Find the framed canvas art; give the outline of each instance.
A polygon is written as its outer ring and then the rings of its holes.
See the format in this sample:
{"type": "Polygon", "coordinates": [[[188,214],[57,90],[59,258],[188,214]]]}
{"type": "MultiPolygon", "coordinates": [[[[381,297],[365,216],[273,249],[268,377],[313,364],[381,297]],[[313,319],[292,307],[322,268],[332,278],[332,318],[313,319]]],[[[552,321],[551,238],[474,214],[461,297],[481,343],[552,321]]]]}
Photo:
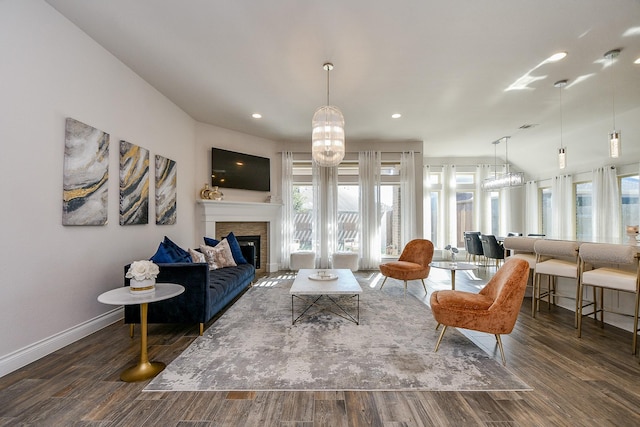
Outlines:
{"type": "Polygon", "coordinates": [[[108,212],[109,142],[109,134],[74,119],[66,118],[63,176],[63,202],[62,225],[103,225],[107,223],[108,212]]]}
{"type": "Polygon", "coordinates": [[[155,157],[155,178],[156,182],[155,191],[156,221],[156,225],[172,225],[176,223],[177,209],[176,211],[177,187],[177,168],[176,161],[157,155],[155,157]]]}
{"type": "Polygon", "coordinates": [[[120,225],[129,225],[148,224],[149,196],[149,150],[123,140],[120,143],[120,225]]]}

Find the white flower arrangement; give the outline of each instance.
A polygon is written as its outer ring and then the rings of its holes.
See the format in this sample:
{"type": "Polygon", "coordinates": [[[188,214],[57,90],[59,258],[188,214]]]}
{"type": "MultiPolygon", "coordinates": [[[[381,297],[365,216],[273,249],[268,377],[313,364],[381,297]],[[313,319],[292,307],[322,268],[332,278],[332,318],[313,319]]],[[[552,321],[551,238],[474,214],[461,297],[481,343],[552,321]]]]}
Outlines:
{"type": "Polygon", "coordinates": [[[125,276],[127,278],[134,279],[139,281],[158,278],[157,277],[159,273],[159,268],[156,264],[151,261],[147,260],[142,260],[138,261],[134,261],[130,266],[125,276]]]}

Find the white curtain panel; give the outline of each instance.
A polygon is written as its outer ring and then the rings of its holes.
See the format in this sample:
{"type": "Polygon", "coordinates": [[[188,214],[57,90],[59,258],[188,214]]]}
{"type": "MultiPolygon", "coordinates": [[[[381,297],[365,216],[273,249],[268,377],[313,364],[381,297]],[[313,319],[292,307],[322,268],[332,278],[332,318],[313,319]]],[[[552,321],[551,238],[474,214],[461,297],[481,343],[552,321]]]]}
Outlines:
{"type": "MultiPolygon", "coordinates": [[[[423,204],[423,220],[424,232],[425,238],[429,238],[429,236],[437,235],[437,230],[432,230],[432,217],[431,206],[432,202],[431,198],[432,188],[430,177],[431,171],[431,166],[426,164],[423,168],[423,180],[425,188],[423,196],[424,199],[423,204]]],[[[433,243],[436,244],[435,240],[433,243]]]]}
{"type": "Polygon", "coordinates": [[[293,244],[294,226],[293,197],[293,153],[285,150],[282,154],[282,200],[283,204],[282,211],[282,230],[281,263],[281,269],[290,269],[290,263],[291,245],[293,244]]]}
{"type": "Polygon", "coordinates": [[[416,238],[416,224],[415,167],[415,158],[414,151],[410,151],[401,153],[400,162],[400,176],[401,214],[401,243],[403,248],[410,240],[416,238]]]}
{"type": "Polygon", "coordinates": [[[606,166],[593,170],[592,185],[592,218],[593,236],[596,241],[609,242],[617,242],[620,238],[621,229],[620,222],[620,197],[616,166],[606,166]]]}
{"type": "Polygon", "coordinates": [[[313,238],[316,257],[316,265],[320,268],[329,268],[330,258],[336,247],[337,229],[337,183],[338,167],[319,167],[314,162],[313,167],[314,226],[314,234],[313,238]]]}
{"type": "Polygon", "coordinates": [[[558,239],[575,239],[575,211],[573,201],[573,187],[572,176],[568,175],[562,175],[554,177],[552,185],[551,207],[553,212],[552,225],[552,236],[546,236],[558,239]]]}
{"type": "Polygon", "coordinates": [[[377,269],[381,261],[380,220],[380,187],[381,153],[373,151],[359,152],[359,181],[360,229],[360,268],[365,269],[377,269]]]}
{"type": "Polygon", "coordinates": [[[539,192],[538,183],[535,181],[530,181],[525,183],[525,234],[540,234],[539,211],[539,192]]]}
{"type": "Polygon", "coordinates": [[[511,225],[512,209],[512,189],[509,187],[505,187],[500,190],[500,214],[499,216],[502,220],[499,227],[499,235],[505,236],[512,229],[511,225]]]}
{"type": "Polygon", "coordinates": [[[491,176],[491,165],[482,164],[477,166],[475,177],[476,189],[476,195],[477,205],[475,209],[474,220],[474,225],[477,230],[486,230],[486,233],[490,233],[491,229],[491,192],[482,190],[482,185],[483,181],[491,176]]]}
{"type": "Polygon", "coordinates": [[[444,241],[440,243],[444,246],[448,244],[456,245],[457,240],[457,213],[456,190],[456,169],[455,165],[444,165],[443,170],[443,188],[442,192],[443,205],[441,218],[443,219],[444,229],[445,230],[444,241]]]}

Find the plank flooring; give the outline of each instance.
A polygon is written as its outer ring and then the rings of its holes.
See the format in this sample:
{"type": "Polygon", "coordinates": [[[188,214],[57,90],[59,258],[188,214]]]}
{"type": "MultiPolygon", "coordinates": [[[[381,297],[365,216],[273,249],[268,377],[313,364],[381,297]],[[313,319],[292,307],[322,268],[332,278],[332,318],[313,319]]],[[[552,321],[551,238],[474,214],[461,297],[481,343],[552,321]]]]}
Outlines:
{"type": "MultiPolygon", "coordinates": [[[[157,426],[200,427],[223,426],[337,427],[368,426],[623,426],[640,425],[640,365],[636,356],[631,355],[631,333],[608,325],[603,328],[592,320],[584,321],[583,339],[577,338],[573,324],[573,312],[544,304],[536,320],[530,316],[530,299],[526,297],[515,330],[503,338],[508,368],[534,389],[526,392],[359,392],[337,391],[313,392],[141,392],[148,382],[124,383],[119,380],[119,372],[136,363],[139,356],[139,340],[129,338],[127,326],[119,322],[37,361],[0,379],[0,426],[157,426]]],[[[197,336],[197,325],[149,325],[149,358],[168,363],[180,354],[197,336]]],[[[492,274],[493,268],[467,273],[459,271],[455,281],[457,289],[478,290],[492,274]]],[[[500,357],[493,336],[463,331],[475,343],[499,361],[500,357]]],[[[448,287],[448,272],[433,270],[428,282],[429,292],[448,287]]],[[[409,292],[424,301],[428,301],[419,282],[409,283],[409,292]]]]}

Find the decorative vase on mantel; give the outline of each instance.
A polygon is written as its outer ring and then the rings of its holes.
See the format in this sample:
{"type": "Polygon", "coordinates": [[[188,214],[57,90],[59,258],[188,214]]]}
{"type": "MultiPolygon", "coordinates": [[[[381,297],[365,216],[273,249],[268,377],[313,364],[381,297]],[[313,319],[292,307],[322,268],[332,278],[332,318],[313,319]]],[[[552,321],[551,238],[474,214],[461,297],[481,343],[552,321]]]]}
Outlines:
{"type": "Polygon", "coordinates": [[[129,289],[131,294],[136,295],[144,295],[149,294],[154,292],[155,290],[156,279],[154,278],[141,280],[137,280],[131,277],[130,281],[130,285],[129,289]]]}

